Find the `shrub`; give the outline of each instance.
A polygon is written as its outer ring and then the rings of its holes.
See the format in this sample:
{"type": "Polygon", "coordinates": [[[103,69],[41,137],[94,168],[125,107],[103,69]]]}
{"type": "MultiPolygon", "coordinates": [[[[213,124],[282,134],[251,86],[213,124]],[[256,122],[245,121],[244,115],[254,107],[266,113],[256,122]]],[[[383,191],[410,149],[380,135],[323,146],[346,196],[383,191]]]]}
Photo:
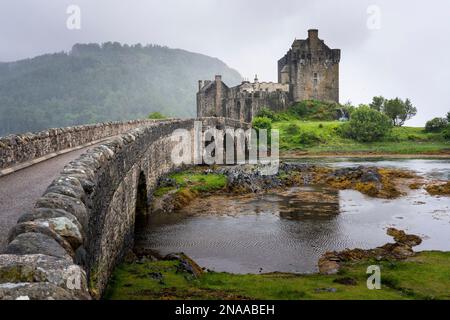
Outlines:
{"type": "Polygon", "coordinates": [[[297,141],[298,143],[303,145],[308,146],[314,145],[319,143],[323,141],[322,140],[321,137],[314,132],[312,131],[301,131],[299,135],[298,134],[298,139],[297,141]]]}
{"type": "Polygon", "coordinates": [[[148,115],[148,119],[166,119],[167,117],[161,113],[159,112],[153,112],[148,115]]]}
{"type": "Polygon", "coordinates": [[[371,142],[380,140],[388,134],[392,128],[392,124],[389,118],[385,115],[367,106],[361,106],[352,113],[350,121],[342,125],[339,133],[345,137],[354,139],[361,142],[371,142]]]}
{"type": "Polygon", "coordinates": [[[294,123],[290,123],[286,129],[286,133],[290,135],[295,135],[299,133],[300,131],[300,130],[299,126],[294,123]]]}
{"type": "Polygon", "coordinates": [[[267,131],[267,143],[270,143],[271,141],[271,135],[272,121],[270,118],[264,117],[255,117],[252,122],[252,127],[257,131],[258,135],[258,144],[259,142],[259,137],[260,139],[259,130],[264,129],[268,130],[267,131]]]}
{"type": "Polygon", "coordinates": [[[291,106],[288,110],[289,113],[297,118],[311,120],[320,120],[325,121],[336,120],[339,116],[339,110],[343,108],[339,104],[314,100],[306,100],[297,103],[291,106]]]}
{"type": "Polygon", "coordinates": [[[444,139],[449,140],[450,140],[450,124],[448,124],[446,128],[442,131],[442,136],[443,134],[444,139]]]}
{"type": "Polygon", "coordinates": [[[425,131],[428,132],[439,132],[446,128],[448,123],[447,119],[443,118],[436,117],[431,120],[427,121],[426,125],[425,126],[425,131]]]}
{"type": "Polygon", "coordinates": [[[273,121],[277,121],[278,119],[278,118],[277,114],[273,111],[266,107],[264,107],[257,113],[257,117],[265,117],[270,119],[273,121]]]}
{"type": "Polygon", "coordinates": [[[270,118],[266,117],[255,117],[252,122],[252,126],[257,130],[261,129],[265,129],[270,130],[272,127],[272,121],[270,118]]]}

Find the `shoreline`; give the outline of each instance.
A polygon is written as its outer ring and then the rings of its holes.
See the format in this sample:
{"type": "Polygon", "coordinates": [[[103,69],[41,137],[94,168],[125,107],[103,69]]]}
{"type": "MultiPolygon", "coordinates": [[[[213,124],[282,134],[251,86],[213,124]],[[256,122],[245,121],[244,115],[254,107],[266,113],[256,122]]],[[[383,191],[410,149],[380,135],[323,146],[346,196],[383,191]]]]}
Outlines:
{"type": "Polygon", "coordinates": [[[374,158],[405,159],[450,159],[450,153],[425,153],[413,154],[391,153],[382,153],[360,152],[335,152],[315,153],[311,153],[299,151],[280,151],[280,159],[309,159],[332,158],[353,158],[357,159],[370,158],[374,158]]]}

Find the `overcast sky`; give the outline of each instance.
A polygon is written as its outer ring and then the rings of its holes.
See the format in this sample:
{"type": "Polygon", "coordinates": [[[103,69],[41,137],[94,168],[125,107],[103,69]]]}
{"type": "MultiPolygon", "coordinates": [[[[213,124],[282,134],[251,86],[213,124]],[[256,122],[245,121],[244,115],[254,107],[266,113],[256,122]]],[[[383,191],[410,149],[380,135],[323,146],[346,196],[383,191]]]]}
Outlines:
{"type": "Polygon", "coordinates": [[[0,0],[0,61],[12,61],[51,52],[66,51],[75,43],[116,41],[129,44],[140,43],[154,43],[201,53],[219,58],[246,77],[252,79],[256,73],[261,81],[277,81],[276,62],[289,48],[295,38],[301,39],[306,38],[308,28],[319,28],[319,37],[332,48],[341,48],[340,81],[341,104],[350,101],[355,104],[370,102],[373,95],[382,95],[386,97],[409,97],[419,110],[418,115],[408,125],[423,125],[426,120],[436,116],[444,116],[450,107],[450,0],[423,1],[307,0],[132,0],[0,0]],[[81,10],[81,30],[69,30],[66,26],[68,15],[66,11],[69,5],[78,5],[81,10]]]}

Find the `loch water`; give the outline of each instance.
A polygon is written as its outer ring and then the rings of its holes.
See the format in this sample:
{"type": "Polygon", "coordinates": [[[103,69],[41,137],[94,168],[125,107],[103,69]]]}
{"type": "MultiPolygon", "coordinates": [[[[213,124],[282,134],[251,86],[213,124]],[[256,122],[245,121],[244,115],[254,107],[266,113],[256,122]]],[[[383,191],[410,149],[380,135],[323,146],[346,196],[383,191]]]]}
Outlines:
{"type": "MultiPolygon", "coordinates": [[[[282,192],[275,193],[232,196],[224,194],[196,199],[186,207],[174,213],[151,215],[146,226],[136,237],[137,244],[164,254],[175,252],[185,252],[201,266],[211,270],[238,273],[290,272],[301,273],[317,272],[317,261],[324,252],[349,248],[372,248],[393,241],[386,233],[387,227],[395,227],[420,236],[425,240],[414,250],[450,250],[450,198],[431,196],[424,189],[410,190],[406,195],[396,199],[382,199],[372,198],[352,190],[335,191],[324,186],[311,185],[291,188],[282,192]]],[[[342,158],[338,159],[312,159],[307,161],[333,167],[373,166],[408,169],[428,179],[450,180],[450,159],[361,159],[355,160],[342,158]]],[[[294,159],[285,159],[291,162],[299,162],[294,159]]]]}

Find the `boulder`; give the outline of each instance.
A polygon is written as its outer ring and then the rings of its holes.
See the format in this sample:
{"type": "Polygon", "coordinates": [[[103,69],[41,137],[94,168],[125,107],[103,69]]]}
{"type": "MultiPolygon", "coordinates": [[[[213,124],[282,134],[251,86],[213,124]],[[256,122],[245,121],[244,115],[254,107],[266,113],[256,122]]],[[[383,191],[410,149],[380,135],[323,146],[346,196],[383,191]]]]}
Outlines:
{"type": "MultiPolygon", "coordinates": [[[[23,293],[30,288],[30,284],[34,284],[33,288],[52,288],[50,289],[60,288],[66,291],[73,296],[83,298],[89,298],[87,286],[87,279],[84,270],[79,266],[74,264],[68,260],[46,255],[39,254],[25,255],[14,255],[4,254],[0,256],[0,294],[0,298],[10,297],[27,296],[23,293]],[[22,284],[26,284],[25,288],[22,284]]],[[[55,294],[63,293],[63,291],[56,289],[55,294]]],[[[30,300],[33,297],[39,298],[39,296],[29,295],[30,300]]],[[[37,292],[33,289],[29,292],[37,292]]],[[[46,290],[51,294],[52,290],[46,290]]]]}
{"type": "Polygon", "coordinates": [[[26,221],[28,222],[23,222],[15,225],[10,231],[8,237],[8,243],[12,242],[18,235],[28,233],[36,233],[43,234],[50,237],[56,241],[60,246],[66,250],[69,255],[74,256],[74,252],[72,247],[69,242],[68,242],[53,229],[50,227],[49,223],[40,221],[26,221]]]}
{"type": "Polygon", "coordinates": [[[72,257],[69,254],[57,241],[47,235],[40,233],[29,232],[20,234],[11,242],[8,245],[4,251],[4,253],[9,254],[19,255],[38,254],[42,254],[56,257],[66,259],[70,261],[73,261],[72,257]]]}
{"type": "MultiPolygon", "coordinates": [[[[76,296],[72,293],[51,283],[5,283],[0,285],[0,300],[78,300],[81,298],[76,296]]],[[[87,295],[85,299],[89,299],[87,295]]]]}
{"type": "MultiPolygon", "coordinates": [[[[79,200],[72,197],[66,196],[61,194],[53,193],[47,193],[42,197],[38,199],[35,205],[37,209],[43,208],[50,209],[59,209],[64,211],[74,216],[78,221],[84,230],[88,230],[89,217],[86,206],[79,200]]],[[[20,221],[27,221],[32,220],[38,218],[46,218],[58,216],[69,216],[64,214],[54,215],[44,215],[44,212],[35,210],[31,213],[21,216],[20,221]]]]}

